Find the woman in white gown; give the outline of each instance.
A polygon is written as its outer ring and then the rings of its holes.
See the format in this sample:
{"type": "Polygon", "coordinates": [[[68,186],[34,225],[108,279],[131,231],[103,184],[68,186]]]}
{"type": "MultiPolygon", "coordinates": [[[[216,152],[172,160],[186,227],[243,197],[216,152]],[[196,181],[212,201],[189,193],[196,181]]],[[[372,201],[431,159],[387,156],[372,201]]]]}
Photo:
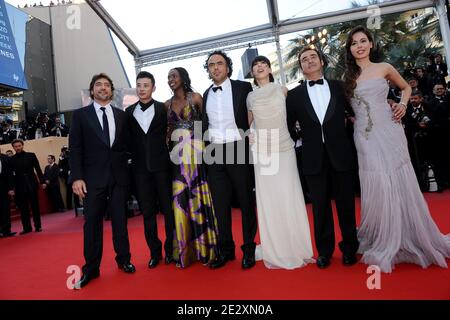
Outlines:
{"type": "Polygon", "coordinates": [[[256,249],[256,260],[263,260],[266,268],[276,268],[291,269],[298,268],[313,262],[313,253],[308,219],[297,167],[294,143],[288,131],[286,119],[286,106],[285,101],[287,89],[273,82],[270,66],[270,62],[265,56],[257,56],[252,63],[252,72],[256,86],[248,96],[247,103],[249,114],[249,124],[255,128],[255,133],[251,139],[255,174],[258,221],[261,244],[256,249]]]}

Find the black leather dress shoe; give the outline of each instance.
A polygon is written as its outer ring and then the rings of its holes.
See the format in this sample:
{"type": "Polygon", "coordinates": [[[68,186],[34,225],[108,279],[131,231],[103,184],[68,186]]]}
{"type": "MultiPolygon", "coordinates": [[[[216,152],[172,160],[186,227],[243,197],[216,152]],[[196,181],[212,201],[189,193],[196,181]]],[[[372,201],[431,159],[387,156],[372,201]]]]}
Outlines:
{"type": "Polygon", "coordinates": [[[165,260],[165,264],[167,264],[174,263],[175,261],[172,255],[166,255],[165,260]]]}
{"type": "Polygon", "coordinates": [[[100,273],[98,272],[94,272],[96,273],[88,274],[83,274],[80,280],[74,285],[74,289],[80,289],[84,287],[92,280],[99,277],[100,273]]]}
{"type": "Polygon", "coordinates": [[[241,265],[242,269],[249,269],[256,265],[255,257],[244,257],[241,265]]]}
{"type": "Polygon", "coordinates": [[[17,232],[10,232],[6,233],[3,233],[3,237],[10,237],[14,236],[17,232]]]}
{"type": "Polygon", "coordinates": [[[319,256],[317,259],[316,263],[319,268],[324,269],[322,268],[327,268],[330,264],[330,259],[324,256],[319,256]]]}
{"type": "Polygon", "coordinates": [[[235,256],[233,255],[225,256],[219,255],[216,259],[209,264],[209,267],[212,269],[216,269],[222,267],[229,261],[235,260],[235,256]]]}
{"type": "Polygon", "coordinates": [[[136,270],[134,265],[129,262],[122,264],[118,264],[119,269],[123,270],[126,273],[134,273],[136,270]]]}
{"type": "Polygon", "coordinates": [[[159,263],[161,259],[161,257],[156,257],[158,258],[151,258],[151,259],[148,264],[148,268],[153,269],[151,268],[155,268],[159,263]]]}
{"type": "Polygon", "coordinates": [[[353,265],[357,263],[357,260],[356,255],[352,254],[354,255],[343,255],[342,261],[343,265],[348,266],[349,266],[353,265]]]}
{"type": "Polygon", "coordinates": [[[40,228],[36,228],[35,231],[36,232],[42,232],[42,228],[38,227],[40,228]]]}
{"type": "Polygon", "coordinates": [[[20,232],[19,235],[23,235],[29,233],[33,232],[31,231],[33,230],[24,230],[20,232]]]}

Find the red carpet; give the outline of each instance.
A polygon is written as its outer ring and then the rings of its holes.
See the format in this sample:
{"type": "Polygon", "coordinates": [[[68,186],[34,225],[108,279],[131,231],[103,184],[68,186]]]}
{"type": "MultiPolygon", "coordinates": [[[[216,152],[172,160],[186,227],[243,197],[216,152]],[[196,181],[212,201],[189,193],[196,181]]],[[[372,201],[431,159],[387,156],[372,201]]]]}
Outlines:
{"type": "MultiPolygon", "coordinates": [[[[163,264],[152,270],[147,269],[149,254],[145,241],[143,231],[142,216],[129,218],[129,229],[132,257],[132,262],[137,266],[137,272],[132,275],[125,274],[116,268],[112,245],[110,224],[105,222],[105,232],[104,251],[101,269],[101,277],[93,281],[86,287],[79,291],[67,290],[66,281],[69,276],[66,272],[68,265],[83,265],[82,244],[82,231],[83,217],[75,217],[73,211],[62,214],[43,215],[43,232],[0,239],[0,299],[196,299],[206,300],[213,299],[234,299],[238,300],[283,299],[287,300],[316,299],[450,299],[450,270],[433,266],[423,271],[419,266],[406,264],[398,265],[392,274],[381,274],[381,290],[369,290],[365,284],[369,276],[366,272],[367,266],[360,264],[350,267],[343,267],[340,261],[341,255],[337,249],[331,265],[327,270],[320,270],[314,265],[291,271],[266,269],[261,261],[252,270],[242,271],[240,265],[242,254],[240,250],[236,250],[237,260],[227,264],[223,269],[211,270],[198,263],[186,269],[176,268],[173,264],[168,266],[163,264]]],[[[440,194],[425,194],[434,218],[442,233],[450,234],[450,191],[440,194]]],[[[242,242],[241,231],[240,212],[235,210],[233,218],[234,233],[237,249],[242,242]]],[[[13,221],[13,231],[21,231],[20,221],[13,221]]],[[[162,220],[160,216],[159,230],[163,234],[162,220]]],[[[357,202],[359,220],[359,198],[357,202]]],[[[309,214],[312,209],[308,206],[309,214]]]]}

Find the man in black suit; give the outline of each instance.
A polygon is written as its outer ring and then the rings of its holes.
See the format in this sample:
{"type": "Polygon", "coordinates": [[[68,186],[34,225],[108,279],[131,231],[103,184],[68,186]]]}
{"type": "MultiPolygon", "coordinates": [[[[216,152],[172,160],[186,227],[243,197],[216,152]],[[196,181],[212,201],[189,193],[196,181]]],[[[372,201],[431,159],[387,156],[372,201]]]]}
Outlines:
{"type": "Polygon", "coordinates": [[[57,212],[64,212],[64,205],[62,199],[60,190],[59,173],[59,166],[55,162],[55,157],[52,155],[48,155],[48,164],[44,170],[44,176],[45,188],[47,191],[54,210],[57,212]]]}
{"type": "Polygon", "coordinates": [[[242,269],[248,269],[255,265],[255,244],[254,239],[256,234],[257,226],[253,192],[254,182],[253,169],[249,160],[249,142],[247,136],[242,133],[249,130],[248,117],[246,102],[247,95],[252,89],[251,84],[247,82],[230,80],[232,72],[232,60],[222,51],[215,51],[209,54],[204,66],[213,82],[203,95],[204,106],[203,119],[203,131],[207,130],[205,138],[211,143],[205,150],[205,161],[208,165],[208,182],[210,187],[218,223],[219,235],[219,247],[220,253],[216,260],[210,264],[210,268],[217,268],[225,265],[227,261],[235,259],[235,246],[232,234],[231,202],[233,192],[236,196],[242,213],[242,223],[244,243],[241,248],[243,252],[242,269]]]}
{"type": "Polygon", "coordinates": [[[164,104],[152,99],[152,95],[155,89],[155,79],[151,73],[143,71],[137,75],[136,84],[136,91],[140,100],[126,109],[131,133],[130,148],[132,159],[132,171],[136,189],[136,194],[139,205],[144,217],[144,230],[146,241],[151,253],[151,258],[148,264],[149,269],[157,266],[162,257],[162,244],[158,237],[157,222],[157,199],[160,209],[164,213],[166,238],[164,245],[166,265],[173,262],[173,252],[174,218],[172,207],[171,165],[168,148],[166,143],[167,131],[167,115],[164,104]]]}
{"type": "Polygon", "coordinates": [[[299,57],[299,63],[307,82],[289,91],[287,98],[288,128],[292,128],[298,120],[303,132],[303,149],[302,166],[308,185],[313,208],[315,241],[319,256],[317,260],[317,267],[322,268],[328,267],[335,248],[335,238],[330,189],[334,189],[334,194],[343,242],[338,244],[343,253],[343,265],[352,265],[357,262],[356,253],[359,246],[356,229],[354,190],[354,180],[355,156],[345,126],[345,109],[349,106],[345,97],[343,88],[339,82],[323,79],[323,68],[324,64],[321,54],[315,49],[308,49],[301,50],[299,57]]]}
{"type": "Polygon", "coordinates": [[[13,174],[10,163],[10,158],[6,155],[0,153],[0,232],[3,237],[7,237],[14,236],[17,232],[11,232],[11,222],[10,205],[10,201],[8,192],[13,189],[13,174]]]}
{"type": "Polygon", "coordinates": [[[31,207],[35,229],[36,232],[42,232],[38,193],[39,183],[44,184],[42,171],[38,160],[35,154],[30,152],[26,152],[23,150],[24,144],[23,140],[17,139],[12,142],[15,154],[11,159],[11,165],[14,176],[14,190],[9,191],[11,195],[15,196],[16,203],[20,211],[23,229],[20,233],[21,235],[29,233],[33,230],[32,229],[30,218],[29,205],[31,207]]]}
{"type": "Polygon", "coordinates": [[[431,120],[428,125],[430,136],[430,149],[432,161],[435,167],[435,176],[440,188],[450,188],[450,163],[449,165],[450,152],[450,101],[449,97],[446,93],[446,88],[444,83],[436,83],[433,88],[433,96],[428,103],[429,109],[429,115],[431,120]]]}
{"type": "Polygon", "coordinates": [[[93,103],[75,111],[72,116],[72,125],[69,137],[69,146],[71,151],[70,162],[72,185],[74,193],[84,200],[84,255],[86,263],[83,267],[83,277],[75,284],[75,288],[81,288],[100,275],[99,270],[102,256],[103,242],[103,216],[106,210],[110,211],[112,223],[113,242],[118,267],[127,273],[135,273],[135,266],[129,262],[131,258],[127,228],[126,205],[127,190],[129,183],[127,148],[129,130],[125,112],[110,105],[114,90],[113,82],[108,75],[102,73],[93,76],[89,88],[93,103]]]}

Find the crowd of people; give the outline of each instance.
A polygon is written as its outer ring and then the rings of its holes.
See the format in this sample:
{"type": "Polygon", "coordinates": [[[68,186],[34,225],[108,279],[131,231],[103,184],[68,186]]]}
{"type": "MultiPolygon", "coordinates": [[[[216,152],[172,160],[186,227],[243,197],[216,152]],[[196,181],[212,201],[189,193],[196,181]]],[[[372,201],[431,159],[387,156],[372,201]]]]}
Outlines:
{"type": "MultiPolygon", "coordinates": [[[[49,1],[47,6],[53,6],[70,4],[74,3],[70,0],[56,0],[56,3],[51,0],[52,1],[49,1]]],[[[22,7],[24,8],[33,7],[44,7],[45,5],[40,0],[39,4],[35,2],[35,3],[31,5],[26,4],[22,7]]],[[[18,8],[21,8],[20,5],[17,5],[18,8]]]]}
{"type": "Polygon", "coordinates": [[[69,150],[67,146],[62,147],[57,164],[55,155],[48,155],[47,162],[43,172],[34,152],[27,152],[24,148],[25,142],[20,139],[16,139],[11,142],[12,150],[6,150],[5,154],[0,153],[0,195],[1,199],[0,216],[0,236],[7,237],[15,236],[16,232],[11,232],[11,204],[14,203],[20,214],[22,225],[21,235],[29,233],[32,231],[29,208],[31,208],[34,227],[36,232],[42,232],[41,215],[41,211],[39,203],[39,188],[45,189],[48,195],[51,207],[51,212],[62,212],[73,209],[73,203],[75,203],[75,208],[80,208],[80,203],[78,197],[73,197],[72,187],[69,178],[70,174],[69,159],[69,150]],[[66,205],[64,205],[61,193],[61,183],[66,184],[66,205]]]}
{"type": "MultiPolygon", "coordinates": [[[[423,191],[442,191],[450,186],[450,93],[444,78],[448,76],[447,67],[440,54],[436,54],[427,68],[407,68],[403,75],[412,89],[412,93],[409,101],[406,115],[403,120],[405,131],[408,141],[408,148],[417,178],[423,191]]],[[[391,85],[388,97],[391,103],[399,101],[398,89],[391,85]]]]}
{"type": "Polygon", "coordinates": [[[11,119],[0,118],[0,144],[9,144],[16,139],[20,139],[24,141],[48,137],[50,136],[63,137],[67,137],[69,133],[69,127],[61,121],[61,117],[57,116],[50,118],[47,113],[39,113],[34,120],[23,120],[15,126],[11,119]]]}
{"type": "MultiPolygon", "coordinates": [[[[163,103],[152,99],[156,80],[150,72],[142,71],[136,77],[136,90],[139,100],[124,111],[111,106],[114,89],[113,80],[105,73],[94,75],[89,86],[92,103],[73,112],[69,138],[70,154],[70,174],[68,179],[75,194],[84,201],[84,264],[82,277],[74,286],[79,289],[99,277],[103,245],[103,218],[106,211],[111,219],[117,267],[127,273],[134,273],[127,226],[126,206],[131,183],[143,214],[144,234],[149,250],[148,268],[156,268],[161,260],[185,268],[197,261],[214,269],[220,268],[236,258],[232,224],[233,197],[242,215],[242,269],[250,269],[261,259],[267,268],[295,269],[314,262],[320,270],[329,267],[336,247],[331,199],[335,200],[342,240],[339,244],[343,265],[350,266],[359,261],[377,266],[384,272],[391,272],[397,263],[415,263],[425,268],[432,264],[447,267],[446,258],[450,258],[450,235],[442,235],[431,216],[414,171],[404,127],[411,108],[416,107],[417,92],[389,63],[374,63],[369,59],[374,43],[371,33],[363,27],[357,27],[349,33],[346,45],[346,70],[343,81],[326,79],[323,75],[324,58],[317,49],[303,48],[298,55],[298,62],[306,81],[290,91],[274,82],[270,61],[264,56],[257,56],[252,63],[253,86],[248,82],[230,79],[234,65],[225,52],[218,50],[209,54],[203,66],[213,83],[202,95],[193,91],[188,71],[180,66],[168,71],[168,84],[174,95],[163,103]],[[319,256],[314,258],[304,194],[298,167],[308,188],[308,197],[312,204],[315,244],[319,256]],[[355,213],[355,184],[357,180],[361,194],[361,222],[357,228],[355,213]],[[157,212],[164,213],[166,233],[164,244],[158,237],[157,212]],[[390,96],[390,86],[400,88],[395,99],[390,96]],[[302,148],[300,162],[296,157],[299,140],[302,148]],[[259,228],[260,244],[256,245],[255,236],[259,228]],[[349,125],[354,135],[349,135],[349,125]]],[[[443,102],[427,115],[431,121],[448,124],[448,103],[443,102]]],[[[439,131],[443,138],[449,140],[448,131],[439,131]]],[[[432,85],[436,95],[441,89],[437,83],[432,85]]]]}

